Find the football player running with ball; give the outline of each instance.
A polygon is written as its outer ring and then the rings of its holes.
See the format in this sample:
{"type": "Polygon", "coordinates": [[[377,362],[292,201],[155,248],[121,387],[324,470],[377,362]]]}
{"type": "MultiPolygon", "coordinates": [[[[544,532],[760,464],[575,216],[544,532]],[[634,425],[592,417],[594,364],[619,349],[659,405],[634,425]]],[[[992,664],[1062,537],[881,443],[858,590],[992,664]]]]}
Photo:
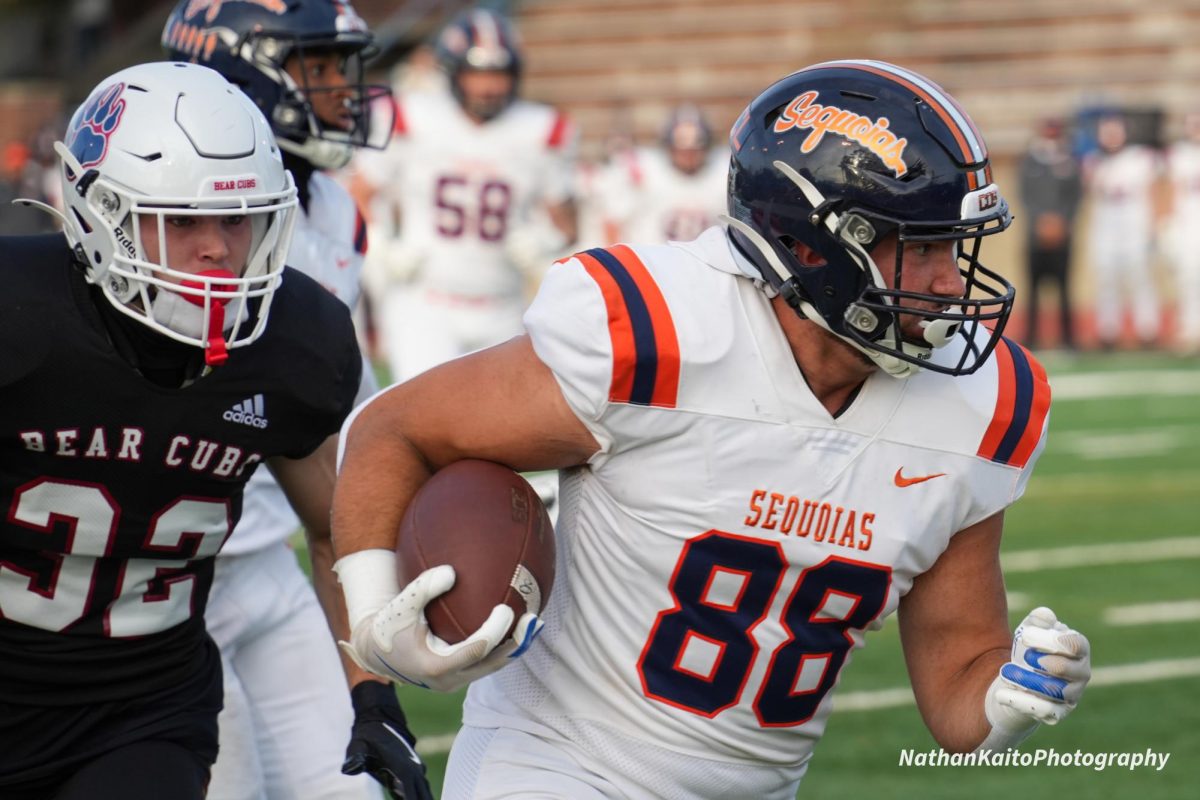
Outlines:
{"type": "Polygon", "coordinates": [[[217,553],[239,519],[245,482],[264,462],[277,478],[315,542],[327,536],[338,432],[358,390],[362,363],[348,310],[313,280],[283,265],[296,213],[296,189],[265,117],[237,87],[203,65],[164,62],[130,67],[102,81],[72,117],[64,142],[56,144],[65,207],[64,233],[0,241],[0,266],[6,286],[0,322],[12,347],[0,364],[1,441],[0,500],[8,511],[0,532],[0,797],[16,798],[202,799],[218,746],[217,716],[222,704],[221,658],[203,620],[217,553]]]}
{"type": "Polygon", "coordinates": [[[371,670],[446,688],[492,670],[471,685],[447,775],[446,798],[793,798],[832,710],[834,687],[856,648],[895,611],[918,708],[938,744],[952,751],[1014,747],[1043,723],[1058,723],[1075,707],[1090,676],[1088,641],[1041,607],[1010,634],[999,552],[1005,509],[1022,495],[1044,443],[1050,400],[1045,373],[1033,357],[1001,334],[1013,302],[1013,286],[978,260],[982,239],[1005,230],[1012,220],[976,128],[955,101],[926,77],[884,62],[849,60],[812,65],[778,81],[754,99],[730,131],[729,217],[691,242],[589,250],[553,267],[525,318],[529,334],[452,362],[378,396],[350,421],[334,510],[334,534],[358,659],[371,670]],[[406,504],[431,471],[471,456],[521,469],[563,469],[556,581],[539,637],[518,660],[502,613],[454,648],[427,638],[422,606],[446,587],[439,570],[397,587],[393,541],[406,504]]]}

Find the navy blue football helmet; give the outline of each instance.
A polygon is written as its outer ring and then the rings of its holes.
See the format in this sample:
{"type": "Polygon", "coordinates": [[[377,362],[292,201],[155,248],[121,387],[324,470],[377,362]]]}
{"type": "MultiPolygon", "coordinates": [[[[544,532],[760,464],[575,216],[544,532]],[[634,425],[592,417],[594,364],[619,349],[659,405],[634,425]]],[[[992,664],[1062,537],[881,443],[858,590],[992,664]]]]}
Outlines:
{"type": "Polygon", "coordinates": [[[486,121],[500,114],[516,97],[522,70],[522,55],[515,31],[508,20],[497,12],[487,9],[471,9],[456,16],[439,34],[435,51],[437,62],[448,77],[451,89],[458,102],[472,115],[486,121]],[[504,71],[513,76],[512,89],[506,96],[484,100],[465,97],[458,77],[467,70],[504,71]]]}
{"type": "Polygon", "coordinates": [[[729,136],[732,152],[728,186],[729,233],[734,245],[801,316],[815,322],[863,352],[888,373],[904,377],[922,368],[954,375],[971,374],[985,362],[1001,336],[1012,307],[1014,291],[1009,281],[979,263],[981,237],[1002,231],[1012,223],[1008,205],[993,181],[985,144],[967,114],[940,87],[917,73],[878,61],[834,61],[807,67],[775,83],[753,100],[736,121],[729,136]],[[965,293],[947,307],[947,298],[900,290],[905,243],[955,241],[965,293]],[[887,285],[870,252],[892,233],[897,235],[894,288],[887,285]],[[792,250],[797,242],[807,245],[826,261],[820,266],[803,266],[792,250]],[[962,339],[962,355],[932,360],[934,349],[962,339]],[[902,321],[920,317],[921,341],[902,334],[902,321]]]}
{"type": "Polygon", "coordinates": [[[684,103],[673,109],[662,131],[661,142],[675,168],[687,174],[695,174],[705,164],[707,153],[712,143],[712,130],[702,110],[694,104],[684,103]]]}
{"type": "Polygon", "coordinates": [[[337,169],[349,162],[355,146],[385,147],[392,124],[371,124],[370,113],[394,109],[388,87],[363,84],[363,61],[376,54],[372,34],[347,0],[248,0],[244,2],[203,2],[180,0],[166,22],[160,41],[170,59],[197,62],[214,69],[244,90],[268,118],[282,149],[305,159],[319,169],[337,169]],[[308,87],[304,56],[331,51],[338,53],[343,60],[346,88],[308,87]],[[350,124],[349,129],[324,121],[315,113],[312,100],[316,94],[333,91],[346,93],[350,124]],[[303,81],[298,83],[283,67],[290,57],[298,57],[303,81]]]}

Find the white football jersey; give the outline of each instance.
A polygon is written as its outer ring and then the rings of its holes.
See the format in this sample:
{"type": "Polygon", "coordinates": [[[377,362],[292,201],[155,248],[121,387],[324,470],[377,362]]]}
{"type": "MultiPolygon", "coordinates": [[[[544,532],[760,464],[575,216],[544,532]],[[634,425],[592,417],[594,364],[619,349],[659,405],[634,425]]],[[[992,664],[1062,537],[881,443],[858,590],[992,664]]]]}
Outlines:
{"type": "MultiPolygon", "coordinates": [[[[584,767],[616,785],[630,798],[793,798],[833,706],[833,689],[865,631],[879,629],[920,574],[932,567],[954,534],[1003,510],[1022,494],[1043,443],[1051,397],[1044,370],[1023,348],[1005,339],[978,373],[958,378],[926,371],[902,381],[876,371],[841,415],[831,416],[808,389],[766,295],[740,271],[722,228],[712,228],[692,243],[588,251],[553,267],[524,319],[535,350],[553,372],[570,407],[602,446],[586,467],[564,472],[557,530],[557,573],[541,636],[519,660],[470,687],[463,720],[472,726],[517,728],[560,743],[584,767]]],[[[939,361],[949,363],[958,353],[937,351],[939,361]]]]}
{"type": "MultiPolygon", "coordinates": [[[[353,310],[357,305],[361,289],[360,280],[367,243],[365,220],[348,192],[328,175],[315,171],[310,177],[308,209],[298,209],[292,243],[287,258],[288,265],[309,275],[353,310]]],[[[267,468],[259,467],[246,485],[242,515],[233,533],[222,548],[222,555],[242,554],[256,551],[286,539],[301,526],[283,491],[267,468]]],[[[366,369],[364,379],[374,388],[374,376],[366,369]]],[[[312,336],[320,336],[322,332],[314,330],[312,336]]]]}
{"type": "Polygon", "coordinates": [[[468,297],[519,297],[523,280],[505,250],[509,233],[529,223],[540,205],[561,203],[572,196],[577,136],[567,117],[547,106],[517,99],[495,118],[480,126],[468,118],[448,90],[398,96],[395,132],[386,152],[361,154],[358,173],[399,208],[401,245],[410,253],[419,253],[418,283],[429,291],[468,297]]]}
{"type": "Polygon", "coordinates": [[[1173,144],[1167,154],[1167,170],[1172,186],[1173,193],[1174,217],[1182,224],[1184,220],[1193,221],[1200,215],[1200,143],[1189,141],[1173,144]]]}
{"type": "Polygon", "coordinates": [[[1159,175],[1160,158],[1151,148],[1132,144],[1111,155],[1097,155],[1091,165],[1090,184],[1092,203],[1092,229],[1099,237],[1128,236],[1149,237],[1152,231],[1153,207],[1153,186],[1159,175]]]}
{"type": "Polygon", "coordinates": [[[617,189],[618,194],[608,199],[608,206],[621,232],[621,240],[645,243],[664,243],[668,241],[691,241],[717,222],[718,215],[726,213],[729,154],[725,148],[711,151],[702,167],[694,174],[687,174],[673,167],[666,149],[639,149],[633,157],[618,165],[626,179],[617,189]]]}

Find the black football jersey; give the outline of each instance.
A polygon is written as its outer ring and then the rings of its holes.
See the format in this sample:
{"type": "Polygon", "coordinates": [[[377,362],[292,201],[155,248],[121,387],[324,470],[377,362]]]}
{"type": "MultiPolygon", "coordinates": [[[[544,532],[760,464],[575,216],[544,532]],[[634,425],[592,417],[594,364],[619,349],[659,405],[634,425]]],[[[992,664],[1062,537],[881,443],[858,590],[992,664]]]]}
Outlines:
{"type": "Polygon", "coordinates": [[[239,518],[243,486],[256,467],[271,457],[303,458],[336,431],[351,408],[360,381],[361,361],[348,309],[302,273],[288,269],[273,300],[265,333],[254,344],[231,351],[227,363],[182,388],[166,388],[148,380],[114,349],[89,288],[72,262],[63,236],[0,238],[0,468],[0,641],[0,701],[45,705],[116,700],[201,679],[195,672],[212,661],[205,653],[204,609],[212,577],[213,558],[239,518]]]}

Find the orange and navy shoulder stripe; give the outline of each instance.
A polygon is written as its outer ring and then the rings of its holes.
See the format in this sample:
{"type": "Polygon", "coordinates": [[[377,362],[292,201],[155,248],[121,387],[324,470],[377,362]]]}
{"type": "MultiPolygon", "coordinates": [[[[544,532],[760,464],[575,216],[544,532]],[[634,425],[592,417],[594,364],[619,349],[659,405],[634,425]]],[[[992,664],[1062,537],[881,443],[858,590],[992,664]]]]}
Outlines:
{"type": "Polygon", "coordinates": [[[1040,439],[1051,402],[1051,391],[1044,368],[1026,349],[1004,337],[994,351],[998,372],[997,400],[992,419],[979,447],[978,455],[996,462],[1022,468],[1030,461],[1040,439]]]}
{"type": "Polygon", "coordinates": [[[608,398],[610,402],[668,408],[674,408],[677,402],[680,374],[680,354],[677,334],[669,308],[659,287],[643,263],[631,249],[623,245],[616,245],[607,249],[595,248],[575,256],[599,287],[606,306],[613,356],[612,379],[608,398]]]}

